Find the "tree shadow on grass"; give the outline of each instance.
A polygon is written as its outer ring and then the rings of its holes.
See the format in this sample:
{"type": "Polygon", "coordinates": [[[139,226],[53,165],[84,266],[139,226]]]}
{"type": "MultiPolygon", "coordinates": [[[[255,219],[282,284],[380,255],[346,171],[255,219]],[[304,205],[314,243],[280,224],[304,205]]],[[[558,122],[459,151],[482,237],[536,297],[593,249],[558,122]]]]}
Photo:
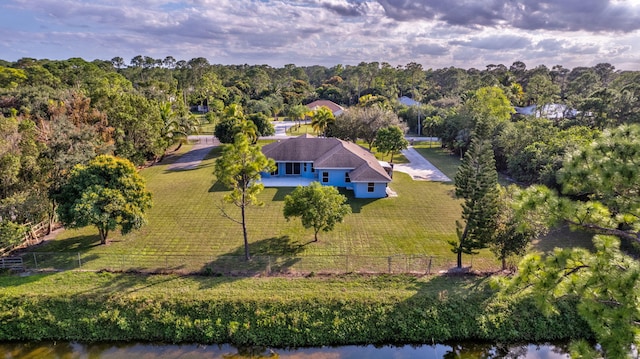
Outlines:
{"type": "Polygon", "coordinates": [[[86,251],[101,246],[100,242],[100,238],[98,234],[94,234],[92,235],[82,235],[61,240],[55,240],[47,241],[35,247],[28,251],[45,252],[71,252],[86,251]]]}
{"type": "Polygon", "coordinates": [[[278,187],[277,189],[276,187],[276,192],[273,197],[271,201],[284,201],[284,198],[292,192],[295,188],[296,187],[278,187]]]}
{"type": "Polygon", "coordinates": [[[374,202],[379,199],[371,199],[353,198],[354,197],[350,198],[349,199],[347,203],[351,206],[352,213],[360,213],[362,210],[362,208],[374,202]]]}
{"type": "Polygon", "coordinates": [[[355,198],[353,190],[348,190],[344,188],[338,188],[340,194],[344,195],[347,199],[347,204],[351,207],[352,213],[360,213],[363,207],[372,203],[380,199],[377,198],[355,198]]]}
{"type": "MultiPolygon", "coordinates": [[[[292,240],[287,236],[282,236],[264,239],[250,244],[249,249],[251,256],[250,260],[246,261],[244,257],[244,246],[240,246],[233,251],[219,256],[212,261],[206,264],[201,269],[202,274],[219,277],[223,276],[233,278],[237,278],[288,273],[292,266],[300,261],[298,255],[304,251],[307,243],[301,243],[292,240]]],[[[206,287],[214,286],[213,282],[204,281],[201,286],[206,287]]]]}
{"type": "Polygon", "coordinates": [[[219,181],[215,181],[209,189],[208,192],[212,193],[213,192],[228,192],[229,190],[224,184],[219,181]]]}
{"type": "Polygon", "coordinates": [[[26,285],[31,283],[36,282],[44,278],[53,274],[52,272],[46,273],[30,273],[29,271],[25,272],[15,272],[3,269],[0,269],[0,287],[10,287],[15,286],[26,285]]]}

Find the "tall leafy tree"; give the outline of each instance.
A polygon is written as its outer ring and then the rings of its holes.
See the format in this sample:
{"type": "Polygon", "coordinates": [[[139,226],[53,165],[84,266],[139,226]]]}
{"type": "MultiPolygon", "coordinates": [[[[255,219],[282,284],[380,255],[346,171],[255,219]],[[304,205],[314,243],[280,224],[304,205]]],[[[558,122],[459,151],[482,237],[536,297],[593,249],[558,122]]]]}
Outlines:
{"type": "Polygon", "coordinates": [[[457,256],[457,267],[462,269],[462,254],[476,254],[478,249],[485,248],[495,233],[495,229],[498,212],[498,200],[499,192],[497,184],[497,174],[491,142],[482,136],[487,134],[485,125],[479,124],[470,146],[455,176],[455,193],[457,197],[463,199],[462,208],[462,218],[464,225],[458,222],[457,239],[450,241],[451,249],[457,256]]]}
{"type": "Polygon", "coordinates": [[[404,138],[404,134],[402,130],[397,126],[389,126],[379,130],[374,143],[378,151],[389,154],[391,155],[390,162],[393,162],[394,153],[398,152],[405,149],[409,147],[409,142],[404,138]]]}
{"type": "Polygon", "coordinates": [[[272,123],[271,123],[266,115],[260,113],[256,113],[247,116],[247,120],[253,123],[256,127],[256,131],[258,136],[271,136],[275,134],[275,129],[272,123]]]}
{"type": "Polygon", "coordinates": [[[224,201],[232,204],[238,207],[241,211],[239,220],[233,217],[221,208],[224,216],[242,226],[244,243],[245,259],[250,260],[250,256],[247,229],[246,214],[246,208],[252,205],[260,206],[264,204],[256,196],[265,188],[259,181],[261,177],[260,173],[265,172],[270,172],[275,169],[275,165],[272,159],[268,159],[261,151],[259,147],[250,145],[246,135],[242,133],[237,133],[235,137],[234,143],[225,145],[221,156],[216,160],[214,173],[219,181],[232,191],[224,197],[224,201]]]}
{"type": "Polygon", "coordinates": [[[378,132],[382,128],[393,126],[397,126],[404,132],[406,127],[405,123],[401,121],[395,113],[377,106],[372,107],[353,107],[348,109],[341,115],[337,118],[335,122],[328,127],[328,131],[331,135],[344,140],[356,141],[357,139],[361,139],[367,142],[370,150],[372,147],[378,132]]]}
{"type": "Polygon", "coordinates": [[[314,232],[314,241],[318,242],[318,234],[320,230],[327,232],[333,230],[336,224],[342,222],[345,216],[351,213],[351,207],[346,202],[346,197],[338,192],[337,188],[330,186],[323,186],[318,182],[312,182],[308,187],[299,186],[289,195],[285,196],[285,203],[283,211],[284,217],[288,220],[293,217],[300,217],[302,223],[305,228],[313,228],[314,232]]]}
{"type": "MultiPolygon", "coordinates": [[[[249,129],[250,124],[242,124],[246,120],[241,104],[234,103],[224,108],[222,115],[222,120],[215,126],[214,133],[215,137],[222,143],[228,144],[233,142],[237,133],[242,131],[242,128],[249,129]]],[[[248,135],[253,136],[257,136],[255,126],[248,135]]]]}
{"type": "Polygon", "coordinates": [[[527,87],[526,95],[529,104],[538,105],[536,110],[541,116],[544,106],[554,102],[559,98],[560,88],[555,84],[554,84],[549,76],[545,74],[536,74],[530,78],[527,87]]]}
{"type": "Polygon", "coordinates": [[[141,227],[145,222],[144,214],[152,205],[151,193],[147,191],[144,179],[140,176],[132,163],[127,160],[107,155],[99,155],[86,165],[78,165],[74,167],[67,183],[62,187],[61,192],[58,196],[59,205],[58,212],[61,222],[68,228],[77,228],[92,225],[98,228],[101,244],[106,244],[109,232],[118,228],[124,234],[141,227]]]}

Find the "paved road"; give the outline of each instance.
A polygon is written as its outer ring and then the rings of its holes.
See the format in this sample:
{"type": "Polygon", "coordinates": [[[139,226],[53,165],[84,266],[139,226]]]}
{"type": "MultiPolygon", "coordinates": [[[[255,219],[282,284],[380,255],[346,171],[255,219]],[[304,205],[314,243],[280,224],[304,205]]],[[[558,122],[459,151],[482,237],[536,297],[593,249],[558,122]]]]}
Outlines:
{"type": "Polygon", "coordinates": [[[402,151],[402,154],[411,162],[404,164],[394,164],[394,171],[403,172],[408,174],[415,180],[449,182],[452,180],[443,173],[416,151],[412,146],[407,149],[402,151]]]}

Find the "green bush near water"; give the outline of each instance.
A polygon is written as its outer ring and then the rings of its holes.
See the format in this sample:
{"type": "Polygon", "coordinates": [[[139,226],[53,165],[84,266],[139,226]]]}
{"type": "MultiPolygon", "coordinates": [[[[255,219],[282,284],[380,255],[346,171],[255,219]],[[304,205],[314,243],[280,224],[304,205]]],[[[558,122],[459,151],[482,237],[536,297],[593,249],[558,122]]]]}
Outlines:
{"type": "Polygon", "coordinates": [[[101,274],[66,274],[73,276],[90,276],[82,280],[108,283],[127,281],[118,291],[83,291],[81,286],[47,294],[44,290],[27,294],[29,284],[24,288],[15,288],[18,278],[7,283],[0,277],[0,284],[9,290],[0,295],[0,340],[143,341],[215,343],[285,347],[360,344],[434,343],[455,340],[475,340],[497,342],[532,342],[592,337],[587,327],[577,314],[571,301],[561,302],[559,314],[544,316],[530,299],[524,298],[500,298],[483,280],[434,279],[441,283],[404,276],[360,277],[341,279],[313,278],[245,279],[232,283],[227,279],[200,277],[142,276],[101,274]],[[163,285],[165,291],[150,291],[145,288],[163,285]],[[251,294],[244,286],[258,287],[251,294]],[[192,290],[206,285],[206,289],[192,290]]]}

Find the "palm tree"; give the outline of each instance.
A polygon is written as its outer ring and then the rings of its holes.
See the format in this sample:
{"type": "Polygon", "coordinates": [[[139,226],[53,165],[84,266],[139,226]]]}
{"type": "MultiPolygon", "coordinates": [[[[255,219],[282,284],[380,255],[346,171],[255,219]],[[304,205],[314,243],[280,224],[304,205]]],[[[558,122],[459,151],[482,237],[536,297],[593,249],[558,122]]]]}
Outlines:
{"type": "Polygon", "coordinates": [[[244,120],[245,118],[241,104],[233,103],[224,108],[223,113],[223,117],[226,118],[235,118],[240,120],[244,120]]]}
{"type": "Polygon", "coordinates": [[[336,120],[331,110],[327,106],[322,106],[316,110],[313,114],[311,123],[312,127],[318,134],[322,133],[323,136],[328,125],[333,123],[336,120]]]}
{"type": "Polygon", "coordinates": [[[163,158],[169,147],[179,142],[179,146],[176,148],[176,152],[187,139],[188,135],[197,131],[197,120],[193,115],[179,117],[173,110],[171,102],[164,102],[160,104],[160,116],[162,121],[161,136],[165,141],[165,146],[163,154],[163,158]]]}
{"type": "Polygon", "coordinates": [[[234,126],[234,132],[238,133],[242,133],[245,135],[252,145],[257,143],[258,137],[258,129],[254,122],[249,120],[243,120],[234,126]]]}
{"type": "Polygon", "coordinates": [[[302,120],[310,110],[305,105],[298,104],[289,107],[286,112],[289,119],[293,121],[298,121],[298,128],[300,125],[300,120],[302,120]]]}

